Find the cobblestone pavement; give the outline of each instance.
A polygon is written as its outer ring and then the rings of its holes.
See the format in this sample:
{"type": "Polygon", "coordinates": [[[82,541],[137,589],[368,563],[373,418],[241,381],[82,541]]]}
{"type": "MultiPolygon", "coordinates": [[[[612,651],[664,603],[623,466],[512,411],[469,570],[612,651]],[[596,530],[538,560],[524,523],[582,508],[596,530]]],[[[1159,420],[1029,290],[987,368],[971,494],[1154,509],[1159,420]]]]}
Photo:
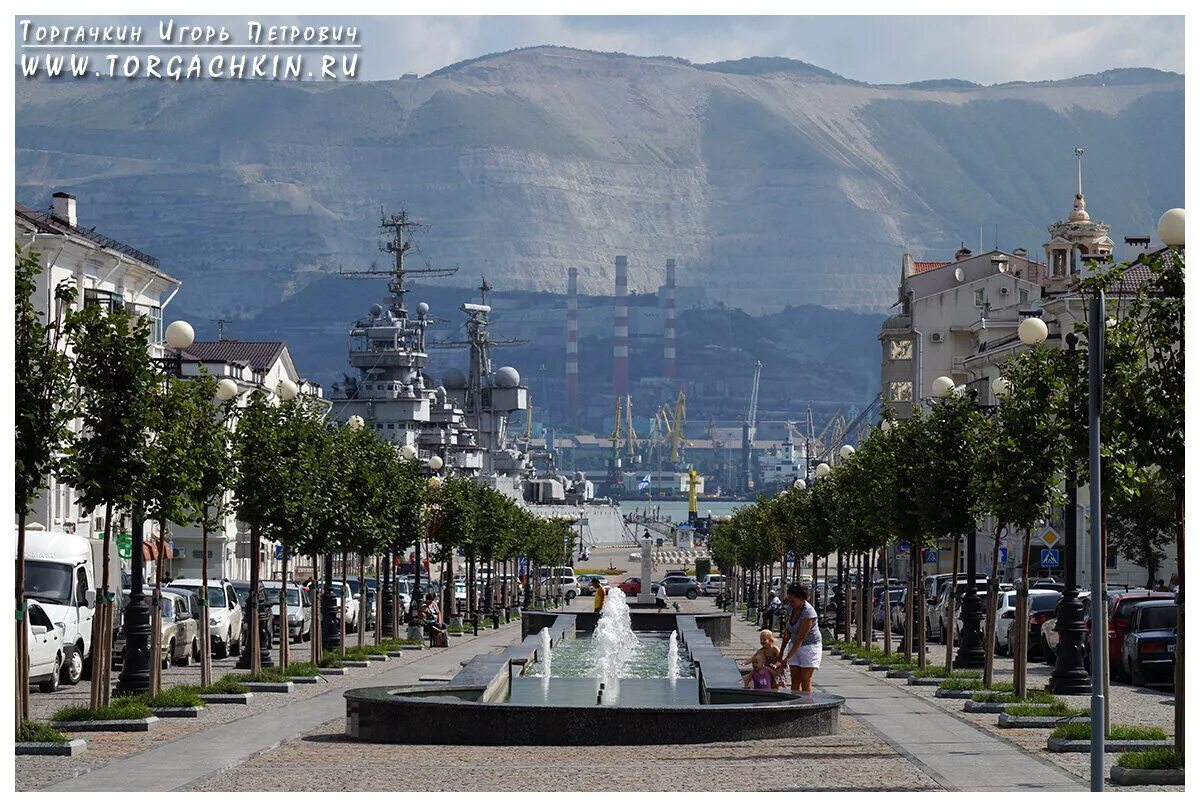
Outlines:
{"type": "MultiPolygon", "coordinates": [[[[921,702],[932,705],[991,734],[1038,756],[1085,782],[1089,781],[1090,757],[1085,753],[1051,753],[1045,746],[1052,729],[1012,729],[998,727],[996,714],[979,714],[962,712],[962,700],[937,698],[932,687],[910,687],[901,679],[886,679],[884,672],[870,672],[860,666],[854,670],[879,680],[883,684],[903,690],[921,702]]],[[[1174,696],[1172,692],[1111,682],[1109,694],[1110,723],[1157,727],[1172,736],[1174,721],[1174,696]]],[[[1028,685],[1031,690],[1043,690],[1053,670],[1052,665],[1036,660],[1028,663],[1028,685]]],[[[1013,658],[996,656],[994,681],[1012,681],[1013,658]]],[[[1183,787],[1137,786],[1118,786],[1108,782],[1106,787],[1121,791],[1156,790],[1181,791],[1183,787]]],[[[945,645],[928,645],[930,664],[940,664],[944,661],[945,645]]],[[[1073,708],[1088,708],[1090,697],[1086,696],[1060,696],[1073,708]]],[[[1104,756],[1106,772],[1114,765],[1119,754],[1109,753],[1104,756]]],[[[848,662],[827,656],[823,664],[850,666],[848,662]]]]}
{"type": "MultiPolygon", "coordinates": [[[[113,760],[135,755],[190,735],[251,716],[269,713],[339,688],[370,685],[374,676],[409,665],[416,661],[447,652],[443,649],[426,649],[405,651],[405,656],[385,662],[373,662],[370,668],[348,668],[346,675],[323,678],[316,684],[297,684],[291,694],[255,693],[248,705],[211,705],[197,718],[163,719],[148,732],[87,732],[74,735],[89,741],[85,753],[72,757],[16,756],[16,790],[36,790],[101,768],[113,760]]],[[[47,719],[55,710],[70,705],[87,705],[89,688],[86,680],[77,685],[52,694],[34,693],[31,699],[31,717],[41,720],[47,719]]],[[[199,683],[199,665],[174,667],[164,671],[163,686],[199,683]]],[[[236,658],[213,660],[214,680],[227,672],[235,672],[236,658]]],[[[309,643],[291,644],[291,661],[309,661],[309,643]]],[[[509,641],[519,634],[519,628],[515,624],[500,628],[509,641]]],[[[472,642],[470,637],[451,637],[451,648],[472,642]]],[[[347,636],[347,646],[357,646],[356,637],[347,636]]],[[[481,638],[493,635],[493,630],[481,630],[481,638]]],[[[278,643],[273,647],[273,654],[278,661],[278,643]]]]}
{"type": "Polygon", "coordinates": [[[376,791],[629,791],[940,790],[931,778],[852,718],[843,717],[839,736],[790,741],[779,740],[688,745],[558,747],[419,746],[360,743],[344,738],[342,722],[333,722],[300,739],[280,746],[195,786],[194,790],[225,791],[267,790],[376,791]]]}

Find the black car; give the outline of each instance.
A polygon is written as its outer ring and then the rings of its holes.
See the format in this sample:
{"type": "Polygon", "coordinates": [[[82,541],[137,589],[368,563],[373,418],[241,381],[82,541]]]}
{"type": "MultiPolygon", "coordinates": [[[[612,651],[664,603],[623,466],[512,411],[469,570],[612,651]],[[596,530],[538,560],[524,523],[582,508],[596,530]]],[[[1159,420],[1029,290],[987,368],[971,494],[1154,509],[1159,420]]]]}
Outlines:
{"type": "MultiPolygon", "coordinates": [[[[1027,659],[1032,660],[1041,656],[1043,648],[1042,635],[1042,627],[1045,622],[1056,617],[1058,603],[1061,598],[1061,593],[1055,591],[1031,592],[1028,601],[1028,620],[1026,646],[1027,659]]],[[[1018,628],[1015,620],[1009,624],[1007,639],[1008,652],[1012,654],[1014,631],[1018,628]]]]}
{"type": "Polygon", "coordinates": [[[1136,605],[1131,612],[1129,630],[1125,637],[1122,652],[1123,669],[1128,670],[1133,684],[1139,686],[1150,684],[1167,684],[1173,682],[1178,611],[1176,603],[1171,600],[1147,600],[1136,605]]]}

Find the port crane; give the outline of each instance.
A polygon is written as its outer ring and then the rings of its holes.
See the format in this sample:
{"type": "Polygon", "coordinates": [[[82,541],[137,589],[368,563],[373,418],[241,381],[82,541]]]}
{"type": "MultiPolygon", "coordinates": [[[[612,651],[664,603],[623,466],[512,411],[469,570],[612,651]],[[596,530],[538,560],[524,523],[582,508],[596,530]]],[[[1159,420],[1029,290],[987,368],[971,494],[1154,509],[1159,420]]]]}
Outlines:
{"type": "Polygon", "coordinates": [[[753,465],[753,446],[762,365],[762,361],[756,361],[755,365],[747,416],[746,420],[743,424],[742,454],[743,466],[743,486],[746,491],[753,491],[755,484],[755,477],[753,465]]]}

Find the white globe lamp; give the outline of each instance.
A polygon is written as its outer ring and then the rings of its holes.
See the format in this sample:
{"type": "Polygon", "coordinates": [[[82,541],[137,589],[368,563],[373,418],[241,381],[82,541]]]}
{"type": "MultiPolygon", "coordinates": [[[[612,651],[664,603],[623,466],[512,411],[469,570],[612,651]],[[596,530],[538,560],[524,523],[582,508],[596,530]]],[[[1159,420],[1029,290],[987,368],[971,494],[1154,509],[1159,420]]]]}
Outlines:
{"type": "Polygon", "coordinates": [[[416,449],[411,445],[405,444],[407,445],[402,446],[400,450],[401,456],[406,460],[411,460],[416,457],[417,453],[416,449]]]}
{"type": "Polygon", "coordinates": [[[1183,247],[1185,243],[1185,210],[1181,208],[1173,208],[1165,212],[1160,218],[1158,225],[1158,234],[1164,244],[1171,247],[1183,247]]]}
{"type": "Polygon", "coordinates": [[[436,455],[429,458],[429,467],[436,472],[441,470],[444,466],[444,462],[441,457],[436,455]]]}
{"type": "Polygon", "coordinates": [[[289,379],[285,378],[279,381],[276,386],[276,394],[279,399],[283,401],[290,401],[296,398],[299,390],[298,385],[289,379]]]}
{"type": "Polygon", "coordinates": [[[1021,321],[1018,327],[1018,336],[1021,342],[1029,347],[1044,342],[1048,335],[1048,327],[1044,320],[1039,317],[1029,317],[1021,321]]]}
{"type": "Polygon", "coordinates": [[[358,431],[364,428],[365,422],[361,416],[357,415],[353,415],[346,420],[346,427],[353,431],[358,431]]]}
{"type": "Polygon", "coordinates": [[[1011,391],[1011,382],[1007,379],[1003,377],[998,377],[991,382],[991,390],[994,395],[999,398],[1006,397],[1011,391]]]}
{"type": "Polygon", "coordinates": [[[225,402],[234,399],[238,394],[238,388],[237,384],[233,379],[227,378],[222,378],[217,382],[216,389],[216,398],[221,401],[225,402]]]}
{"type": "Polygon", "coordinates": [[[950,396],[956,386],[953,379],[947,376],[940,376],[932,381],[932,393],[934,398],[946,398],[950,396]]]}
{"type": "Polygon", "coordinates": [[[183,350],[188,348],[194,343],[195,337],[194,328],[187,322],[180,319],[169,324],[166,330],[166,340],[169,346],[177,350],[183,350]]]}
{"type": "Polygon", "coordinates": [[[801,478],[797,478],[793,484],[793,488],[800,491],[804,491],[807,487],[807,484],[805,480],[801,478]]]}
{"type": "Polygon", "coordinates": [[[827,463],[823,462],[818,464],[815,470],[816,476],[822,478],[828,476],[831,472],[831,467],[827,463]]]}
{"type": "Polygon", "coordinates": [[[849,460],[851,456],[853,456],[855,452],[855,448],[847,443],[839,449],[839,457],[843,460],[849,460]]]}

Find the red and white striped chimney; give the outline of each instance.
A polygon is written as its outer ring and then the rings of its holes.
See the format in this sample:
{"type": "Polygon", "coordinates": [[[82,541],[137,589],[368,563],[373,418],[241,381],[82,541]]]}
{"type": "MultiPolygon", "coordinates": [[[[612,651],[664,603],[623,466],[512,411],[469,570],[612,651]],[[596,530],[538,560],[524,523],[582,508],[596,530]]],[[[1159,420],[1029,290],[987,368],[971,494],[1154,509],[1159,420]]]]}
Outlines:
{"type": "Polygon", "coordinates": [[[577,418],[579,411],[578,380],[578,310],[577,267],[569,267],[568,274],[567,318],[566,377],[566,414],[570,422],[577,418]]]}
{"type": "Polygon", "coordinates": [[[615,261],[614,337],[613,342],[613,395],[620,399],[629,393],[628,355],[629,335],[628,323],[629,319],[628,298],[628,265],[626,255],[617,255],[615,261]]]}
{"type": "Polygon", "coordinates": [[[675,259],[667,259],[666,264],[665,299],[664,328],[664,364],[663,375],[670,382],[674,382],[676,375],[676,286],[675,259]]]}

